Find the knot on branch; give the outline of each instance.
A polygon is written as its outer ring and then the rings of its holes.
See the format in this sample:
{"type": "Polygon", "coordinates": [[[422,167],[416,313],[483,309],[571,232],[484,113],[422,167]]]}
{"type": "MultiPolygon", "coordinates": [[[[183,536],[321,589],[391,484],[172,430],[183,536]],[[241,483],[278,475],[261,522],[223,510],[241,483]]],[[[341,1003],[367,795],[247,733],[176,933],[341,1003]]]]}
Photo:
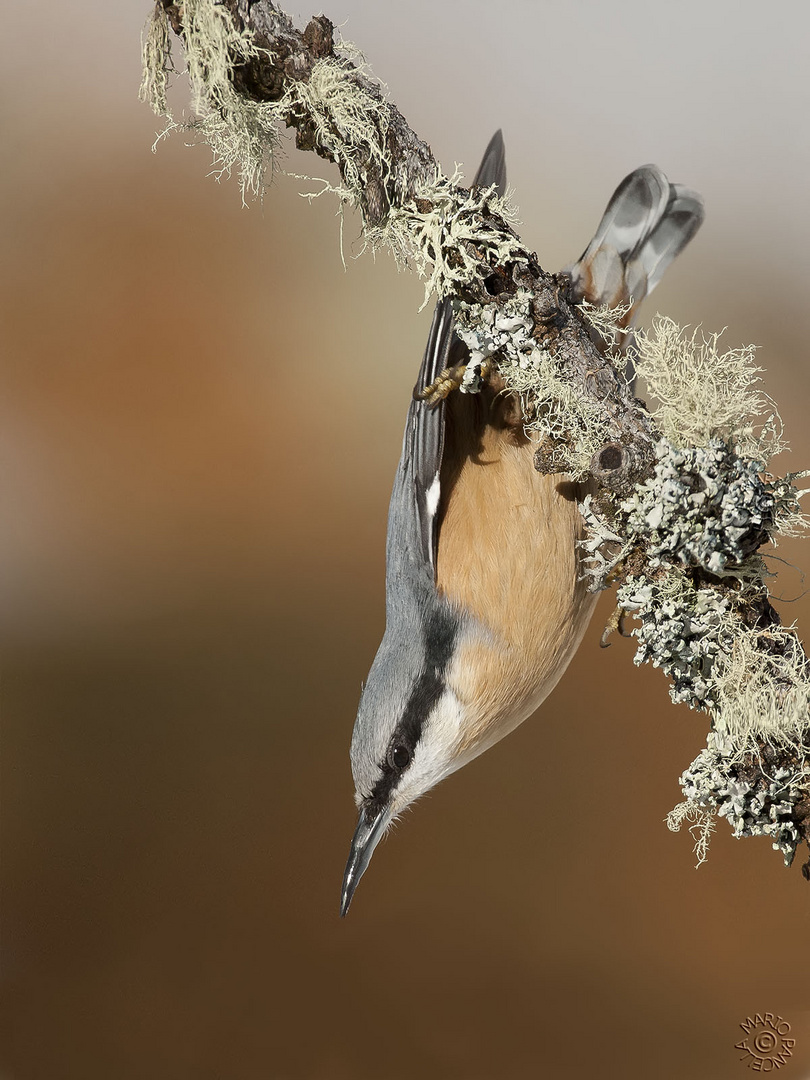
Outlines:
{"type": "Polygon", "coordinates": [[[590,465],[590,473],[600,487],[606,488],[612,493],[622,497],[626,495],[651,472],[654,458],[648,445],[623,445],[618,442],[608,442],[593,455],[590,465]]]}
{"type": "Polygon", "coordinates": [[[536,340],[543,340],[548,334],[550,330],[561,328],[565,321],[565,315],[562,308],[559,286],[551,283],[555,280],[551,279],[541,286],[536,292],[531,308],[536,323],[535,336],[536,340]]]}

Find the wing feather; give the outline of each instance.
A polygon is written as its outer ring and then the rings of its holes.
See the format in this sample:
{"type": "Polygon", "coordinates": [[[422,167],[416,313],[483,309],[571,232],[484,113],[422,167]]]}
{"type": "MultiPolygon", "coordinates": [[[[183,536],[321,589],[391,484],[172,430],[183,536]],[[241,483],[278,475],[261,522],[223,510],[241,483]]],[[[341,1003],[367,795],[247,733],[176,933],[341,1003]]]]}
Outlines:
{"type": "MultiPolygon", "coordinates": [[[[437,303],[407,420],[407,431],[401,467],[411,474],[413,507],[418,526],[421,557],[435,575],[437,539],[437,515],[440,499],[440,475],[444,444],[445,422],[445,402],[431,406],[417,397],[418,393],[437,379],[443,370],[463,360],[466,348],[453,331],[453,312],[451,299],[446,298],[437,303]]],[[[472,185],[486,188],[495,185],[499,194],[504,194],[506,185],[505,147],[502,133],[499,129],[489,142],[472,185]]]]}
{"type": "MultiPolygon", "coordinates": [[[[623,329],[616,333],[616,347],[623,352],[632,341],[631,327],[640,303],[655,287],[670,264],[695,235],[704,219],[704,205],[700,195],[680,185],[670,183],[661,169],[653,164],[638,168],[622,181],[611,198],[594,237],[579,260],[563,272],[571,276],[573,301],[611,307],[632,302],[630,309],[620,325],[623,329]]],[[[635,380],[634,368],[628,352],[626,377],[631,386],[635,380]]],[[[594,331],[598,344],[604,348],[604,343],[594,331]]]]}
{"type": "Polygon", "coordinates": [[[664,173],[655,164],[638,168],[622,181],[611,198],[594,237],[579,260],[564,272],[571,276],[574,301],[586,300],[593,304],[613,306],[633,300],[633,310],[627,320],[629,325],[636,307],[657,285],[667,267],[695,235],[704,218],[703,201],[699,195],[680,185],[670,183],[664,173]]]}

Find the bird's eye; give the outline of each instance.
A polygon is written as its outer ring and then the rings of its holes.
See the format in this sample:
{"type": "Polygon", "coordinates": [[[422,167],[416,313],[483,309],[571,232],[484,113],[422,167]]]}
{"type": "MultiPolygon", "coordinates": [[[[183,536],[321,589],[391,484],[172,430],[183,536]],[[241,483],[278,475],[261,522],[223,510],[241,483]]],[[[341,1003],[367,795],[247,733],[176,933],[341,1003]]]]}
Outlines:
{"type": "Polygon", "coordinates": [[[397,770],[401,770],[407,767],[411,759],[411,755],[406,746],[398,745],[389,750],[388,760],[390,765],[397,770]]]}

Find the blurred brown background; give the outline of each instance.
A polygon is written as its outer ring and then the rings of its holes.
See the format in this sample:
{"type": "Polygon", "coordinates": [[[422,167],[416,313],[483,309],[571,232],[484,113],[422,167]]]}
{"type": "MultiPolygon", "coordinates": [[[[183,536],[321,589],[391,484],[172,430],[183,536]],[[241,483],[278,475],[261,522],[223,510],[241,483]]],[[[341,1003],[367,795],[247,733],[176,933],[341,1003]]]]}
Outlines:
{"type": "MultiPolygon", "coordinates": [[[[426,799],[380,850],[346,921],[337,919],[339,886],[354,820],[348,746],[359,689],[383,628],[383,526],[405,409],[431,316],[416,313],[423,290],[385,257],[340,264],[335,202],[299,199],[300,182],[280,176],[262,206],[241,209],[237,186],[208,179],[209,153],[175,137],[150,154],[157,121],[137,102],[138,36],[149,1],[4,4],[2,46],[2,559],[2,918],[0,1072],[4,1080],[391,1080],[410,1078],[742,1077],[738,1023],[755,1010],[782,1013],[798,1040],[784,1080],[810,1078],[810,887],[763,840],[736,842],[721,822],[707,864],[696,873],[688,834],[668,834],[662,818],[680,798],[677,777],[704,745],[705,718],[670,704],[660,672],[634,669],[630,642],[597,649],[607,597],[569,674],[534,720],[426,799]]],[[[550,270],[580,254],[619,178],[650,159],[706,196],[708,223],[648,308],[757,344],[795,449],[779,466],[799,469],[810,462],[808,342],[807,75],[808,6],[735,0],[454,3],[339,0],[326,11],[363,48],[405,113],[447,167],[463,160],[470,175],[492,130],[503,125],[525,235],[550,270]]],[[[787,567],[774,587],[787,620],[810,621],[801,571],[787,567]]],[[[289,170],[326,176],[327,164],[290,152],[289,170]]],[[[806,568],[808,546],[786,542],[778,555],[806,568]]]]}

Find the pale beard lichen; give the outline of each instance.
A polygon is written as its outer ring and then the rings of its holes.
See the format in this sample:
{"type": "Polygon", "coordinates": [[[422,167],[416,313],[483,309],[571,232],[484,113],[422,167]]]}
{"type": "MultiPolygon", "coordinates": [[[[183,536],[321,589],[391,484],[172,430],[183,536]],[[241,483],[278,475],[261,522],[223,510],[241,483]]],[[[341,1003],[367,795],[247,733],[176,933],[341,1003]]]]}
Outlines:
{"type": "MultiPolygon", "coordinates": [[[[185,0],[183,7],[183,44],[195,116],[178,124],[171,116],[166,100],[167,76],[172,69],[167,16],[158,4],[144,38],[142,98],[169,120],[163,136],[174,130],[192,131],[212,147],[217,178],[237,171],[243,196],[261,196],[279,151],[281,131],[293,117],[306,117],[308,132],[320,154],[339,165],[341,185],[323,182],[322,192],[333,191],[343,203],[361,209],[371,172],[384,187],[396,171],[387,142],[390,108],[382,84],[372,80],[367,68],[349,63],[346,56],[359,57],[356,48],[341,42],[339,56],[316,59],[306,78],[287,78],[285,92],[276,102],[256,101],[234,90],[231,79],[235,68],[268,53],[257,45],[249,29],[237,30],[227,7],[210,0],[185,0]]],[[[425,305],[434,292],[442,297],[479,278],[490,267],[523,257],[519,241],[511,227],[518,219],[510,201],[490,189],[459,187],[459,172],[448,178],[437,171],[401,206],[393,205],[378,225],[366,225],[363,248],[389,247],[400,265],[410,265],[426,282],[425,305]]]]}
{"type": "Polygon", "coordinates": [[[730,648],[723,651],[715,666],[714,680],[717,705],[713,715],[713,730],[727,739],[728,746],[751,750],[760,739],[774,746],[798,748],[803,755],[810,747],[806,745],[810,736],[810,667],[794,627],[774,625],[765,629],[745,628],[735,634],[730,648]]]}
{"type": "Polygon", "coordinates": [[[632,298],[628,302],[611,307],[604,305],[596,305],[584,300],[579,303],[578,307],[583,317],[592,328],[606,341],[611,341],[617,331],[623,327],[634,306],[632,298]]]}
{"type": "Polygon", "coordinates": [[[457,170],[450,178],[440,174],[434,182],[417,190],[413,198],[400,207],[392,207],[382,225],[366,230],[365,243],[373,248],[389,247],[399,266],[412,268],[425,282],[425,296],[420,311],[426,306],[434,292],[440,297],[453,294],[460,288],[480,280],[490,269],[506,262],[524,259],[520,243],[511,226],[517,223],[517,213],[509,198],[498,195],[494,187],[465,189],[458,186],[460,175],[457,170]]]}
{"type": "Polygon", "coordinates": [[[156,4],[147,22],[142,35],[142,80],[139,91],[139,99],[148,103],[156,115],[169,116],[167,97],[169,77],[175,70],[172,57],[170,25],[164,9],[160,4],[156,4]]]}
{"type": "Polygon", "coordinates": [[[158,113],[166,116],[168,123],[157,141],[173,131],[192,131],[210,145],[214,157],[214,174],[219,178],[237,169],[243,201],[248,193],[257,196],[263,192],[279,141],[278,128],[280,117],[277,104],[254,101],[234,91],[231,80],[234,67],[263,55],[249,31],[237,29],[227,8],[210,0],[183,0],[184,52],[194,115],[180,124],[173,119],[166,100],[167,76],[171,70],[168,19],[160,4],[156,5],[144,42],[141,96],[158,113]]]}
{"type": "Polygon", "coordinates": [[[366,182],[368,162],[372,162],[384,179],[390,174],[391,163],[385,145],[388,115],[385,100],[371,93],[353,77],[357,69],[350,68],[338,60],[327,57],[314,62],[309,79],[291,81],[284,96],[280,99],[276,107],[281,116],[297,111],[310,119],[315,143],[340,168],[343,184],[333,190],[345,201],[359,208],[361,192],[366,182]]]}
{"type": "Polygon", "coordinates": [[[280,132],[292,114],[304,114],[309,118],[317,145],[340,166],[345,182],[339,193],[357,206],[365,176],[362,163],[365,154],[376,162],[385,176],[388,166],[385,142],[387,113],[383,99],[366,90],[355,77],[358,69],[330,56],[315,61],[307,79],[289,79],[284,95],[277,101],[256,101],[233,89],[232,78],[235,67],[270,53],[258,47],[249,29],[238,30],[227,8],[210,0],[185,0],[183,7],[183,42],[194,116],[176,124],[166,102],[167,76],[172,69],[168,19],[159,4],[150,19],[143,45],[143,79],[140,96],[169,121],[163,135],[173,130],[192,131],[212,147],[217,177],[237,171],[243,196],[262,196],[280,144],[280,132]]]}
{"type": "Polygon", "coordinates": [[[774,403],[759,387],[761,369],[754,364],[755,346],[719,351],[720,334],[705,336],[698,328],[690,336],[672,320],[659,315],[654,319],[650,331],[635,330],[632,357],[638,374],[646,383],[649,394],[657,403],[653,414],[663,437],[679,447],[703,447],[716,438],[734,446],[741,456],[766,462],[784,448],[781,419],[774,403]]]}
{"type": "Polygon", "coordinates": [[[627,361],[624,351],[629,349],[633,340],[632,333],[627,327],[635,306],[631,297],[627,302],[618,304],[612,307],[605,305],[595,305],[585,300],[580,301],[577,307],[583,319],[591,330],[592,334],[619,371],[626,370],[627,361]]]}
{"type": "MultiPolygon", "coordinates": [[[[210,0],[185,0],[183,7],[183,42],[195,116],[179,124],[171,118],[165,96],[171,61],[168,19],[161,5],[156,6],[143,46],[144,76],[141,95],[169,119],[164,135],[175,128],[194,132],[212,147],[217,177],[238,171],[243,197],[262,194],[279,146],[279,131],[292,116],[306,116],[309,133],[320,152],[338,165],[342,177],[339,187],[323,181],[321,192],[333,191],[345,205],[362,207],[370,165],[385,184],[394,169],[387,144],[389,106],[383,94],[371,91],[369,74],[339,58],[325,57],[314,62],[307,79],[288,79],[284,94],[275,102],[258,102],[233,90],[233,69],[265,54],[248,29],[238,30],[227,8],[210,0]]],[[[364,249],[390,248],[399,265],[412,267],[425,282],[424,308],[432,295],[455,295],[499,266],[527,261],[514,228],[518,218],[509,198],[500,196],[494,187],[460,188],[458,169],[450,178],[439,172],[401,205],[392,205],[378,225],[365,224],[364,249]]],[[[472,392],[480,385],[480,362],[497,346],[497,366],[508,387],[521,396],[527,431],[535,438],[550,440],[554,464],[578,477],[585,475],[591,456],[607,438],[607,424],[598,403],[579,392],[553,355],[532,341],[531,295],[520,291],[505,304],[458,308],[458,333],[467,340],[473,355],[462,389],[472,392]],[[491,330],[497,330],[498,342],[491,341],[491,330]]]]}
{"type": "Polygon", "coordinates": [[[716,826],[716,815],[713,809],[709,809],[689,800],[680,803],[670,811],[665,820],[668,828],[673,832],[678,832],[685,822],[690,822],[689,831],[694,841],[694,853],[697,859],[696,869],[707,860],[711,836],[716,826]]]}

